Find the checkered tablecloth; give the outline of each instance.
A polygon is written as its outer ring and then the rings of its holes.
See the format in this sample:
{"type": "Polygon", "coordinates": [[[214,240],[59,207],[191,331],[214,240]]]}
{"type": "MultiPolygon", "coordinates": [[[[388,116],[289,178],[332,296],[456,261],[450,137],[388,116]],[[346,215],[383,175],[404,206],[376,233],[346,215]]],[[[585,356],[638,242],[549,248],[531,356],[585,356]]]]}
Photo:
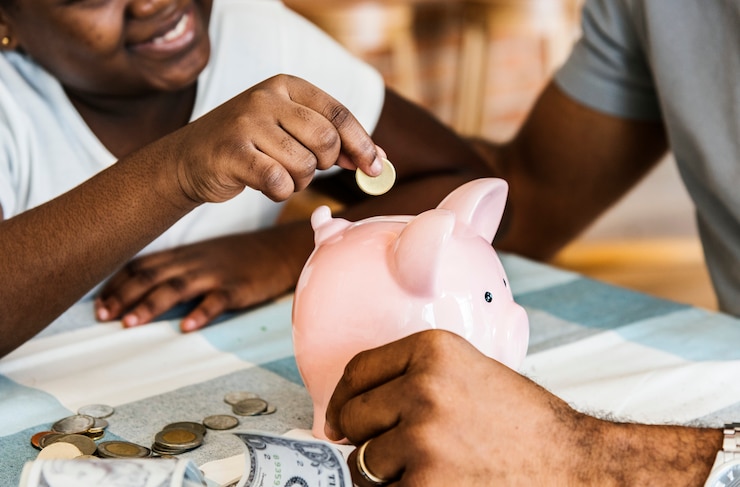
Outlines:
{"type": "MultiPolygon", "coordinates": [[[[278,407],[276,414],[241,418],[240,429],[279,433],[312,427],[311,402],[298,373],[292,352],[291,296],[262,307],[229,317],[196,333],[180,334],[176,320],[166,320],[133,329],[122,329],[119,324],[101,324],[94,322],[91,302],[79,303],[38,336],[0,361],[0,486],[17,486],[23,464],[37,455],[29,440],[34,433],[49,429],[53,421],[75,413],[80,406],[99,402],[116,407],[104,440],[122,439],[149,446],[162,426],[175,421],[200,421],[207,415],[231,412],[222,399],[228,391],[251,390],[278,407]]],[[[501,256],[516,299],[529,313],[531,332],[530,347],[522,372],[583,411],[646,422],[720,425],[725,422],[740,420],[740,321],[727,316],[655,298],[602,283],[513,256],[501,256]]],[[[184,454],[198,465],[242,453],[241,445],[229,432],[209,431],[202,447],[184,454]]]]}

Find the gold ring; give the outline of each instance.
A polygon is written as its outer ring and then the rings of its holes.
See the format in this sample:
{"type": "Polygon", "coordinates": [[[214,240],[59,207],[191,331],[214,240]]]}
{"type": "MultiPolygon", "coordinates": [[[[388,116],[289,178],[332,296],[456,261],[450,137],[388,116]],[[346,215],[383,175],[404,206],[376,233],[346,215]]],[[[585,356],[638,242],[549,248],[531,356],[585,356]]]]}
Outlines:
{"type": "Polygon", "coordinates": [[[382,486],[388,484],[389,481],[381,478],[371,473],[367,467],[364,456],[366,447],[370,443],[370,439],[360,446],[356,457],[357,465],[358,470],[364,479],[376,486],[382,486]]]}

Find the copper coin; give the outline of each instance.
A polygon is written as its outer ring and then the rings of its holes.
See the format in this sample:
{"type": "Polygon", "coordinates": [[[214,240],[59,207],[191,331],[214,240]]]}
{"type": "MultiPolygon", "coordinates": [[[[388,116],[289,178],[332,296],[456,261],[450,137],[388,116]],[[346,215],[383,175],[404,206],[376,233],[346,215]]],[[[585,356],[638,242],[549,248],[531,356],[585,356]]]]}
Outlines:
{"type": "Polygon", "coordinates": [[[55,435],[59,434],[52,431],[42,431],[35,434],[31,437],[30,441],[33,447],[39,450],[43,448],[40,443],[41,439],[46,436],[51,435],[55,435]]]}

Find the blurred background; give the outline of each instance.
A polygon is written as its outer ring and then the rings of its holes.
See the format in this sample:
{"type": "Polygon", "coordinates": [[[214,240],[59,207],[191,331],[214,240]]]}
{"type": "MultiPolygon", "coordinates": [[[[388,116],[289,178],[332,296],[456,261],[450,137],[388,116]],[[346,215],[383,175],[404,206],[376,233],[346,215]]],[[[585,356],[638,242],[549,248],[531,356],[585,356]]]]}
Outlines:
{"type": "MultiPolygon", "coordinates": [[[[425,107],[462,134],[483,136],[502,142],[515,134],[539,92],[554,72],[565,60],[579,35],[581,0],[284,0],[289,7],[311,20],[357,55],[376,67],[394,89],[425,107]]],[[[622,286],[705,308],[716,309],[716,304],[698,240],[692,205],[671,158],[667,157],[645,180],[578,239],[555,258],[554,265],[622,286]]]]}

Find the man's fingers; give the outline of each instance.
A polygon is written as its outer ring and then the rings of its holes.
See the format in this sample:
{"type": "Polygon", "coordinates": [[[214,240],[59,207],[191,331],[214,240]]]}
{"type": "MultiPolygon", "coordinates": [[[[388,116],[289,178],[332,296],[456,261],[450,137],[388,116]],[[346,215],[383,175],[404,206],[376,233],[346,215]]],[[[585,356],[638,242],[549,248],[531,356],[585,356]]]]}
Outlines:
{"type": "Polygon", "coordinates": [[[341,408],[337,422],[337,426],[348,440],[354,444],[358,444],[368,438],[377,436],[393,428],[399,424],[406,409],[404,405],[408,404],[407,392],[404,386],[404,376],[399,376],[381,385],[349,399],[341,408]]]}
{"type": "Polygon", "coordinates": [[[408,337],[380,347],[357,354],[346,366],[343,376],[339,381],[329,402],[327,410],[327,423],[328,427],[326,433],[331,439],[338,440],[345,436],[341,428],[339,417],[342,407],[352,398],[388,382],[404,374],[413,356],[413,341],[408,337]]]}
{"type": "Polygon", "coordinates": [[[380,479],[388,481],[391,486],[402,477],[407,460],[403,454],[407,450],[403,445],[403,439],[397,429],[373,438],[368,442],[362,442],[348,457],[348,465],[355,485],[362,487],[373,487],[377,485],[368,480],[359,470],[364,467],[365,473],[380,479]],[[358,463],[358,458],[361,454],[362,461],[358,463]]]}

